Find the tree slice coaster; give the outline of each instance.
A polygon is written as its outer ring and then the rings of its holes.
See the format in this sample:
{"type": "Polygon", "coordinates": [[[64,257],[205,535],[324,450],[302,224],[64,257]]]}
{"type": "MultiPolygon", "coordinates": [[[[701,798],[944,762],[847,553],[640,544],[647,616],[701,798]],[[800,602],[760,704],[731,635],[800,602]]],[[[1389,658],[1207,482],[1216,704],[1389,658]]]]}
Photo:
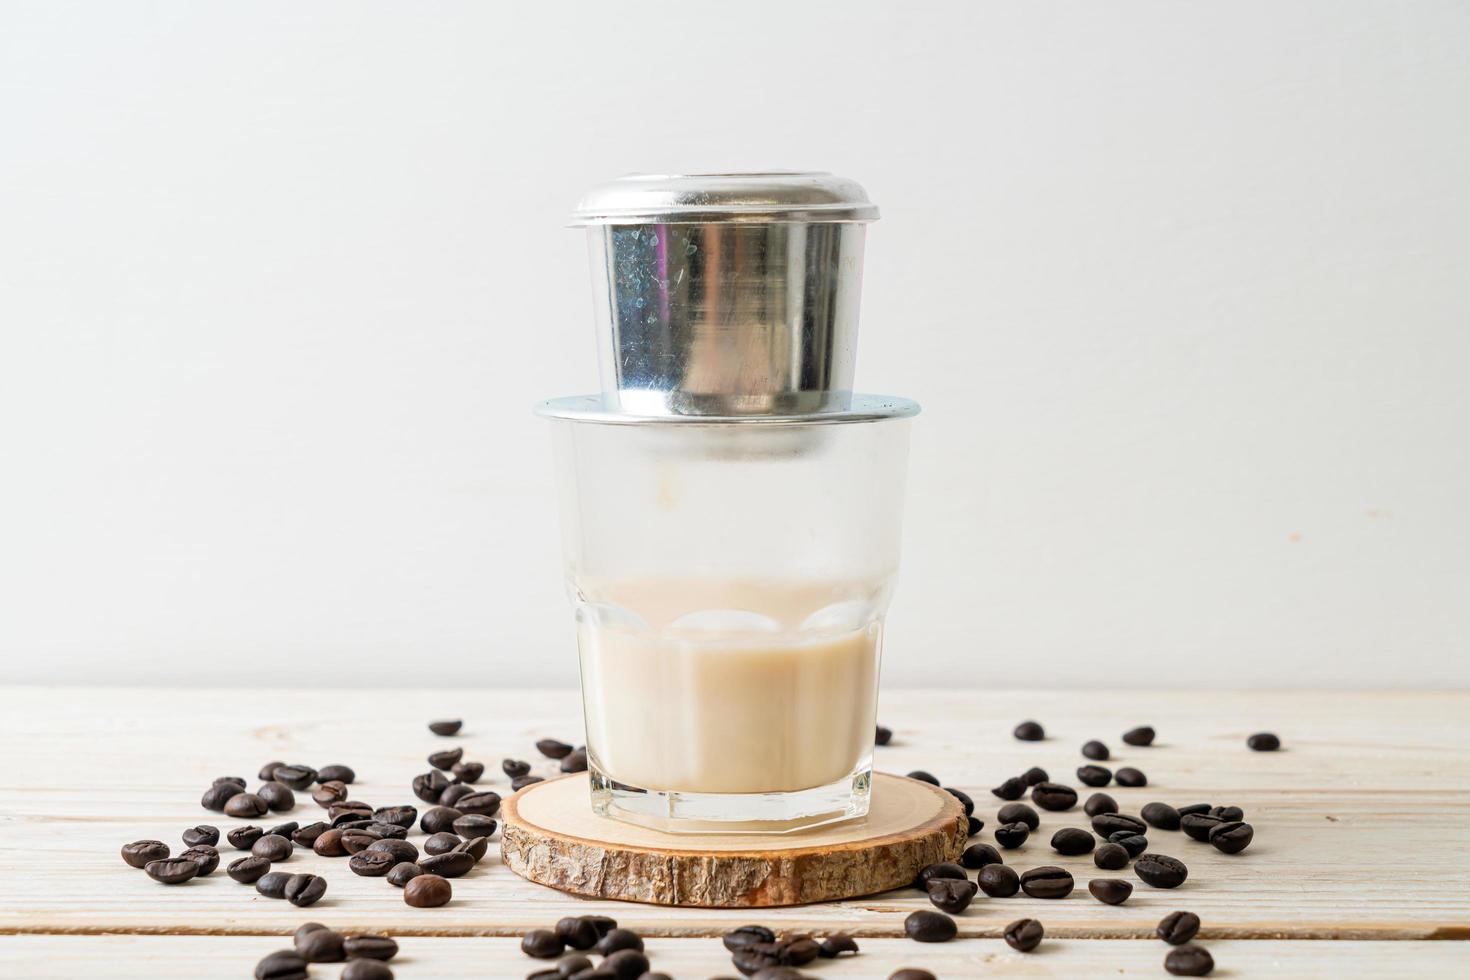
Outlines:
{"type": "Polygon", "coordinates": [[[911,884],[919,870],[932,863],[957,860],[966,840],[967,822],[961,803],[948,792],[925,782],[885,773],[874,773],[870,814],[863,819],[786,834],[715,834],[675,835],[595,815],[591,809],[588,780],[585,772],[529,785],[503,803],[503,862],[523,878],[577,895],[667,905],[740,908],[804,904],[867,895],[911,884]]]}

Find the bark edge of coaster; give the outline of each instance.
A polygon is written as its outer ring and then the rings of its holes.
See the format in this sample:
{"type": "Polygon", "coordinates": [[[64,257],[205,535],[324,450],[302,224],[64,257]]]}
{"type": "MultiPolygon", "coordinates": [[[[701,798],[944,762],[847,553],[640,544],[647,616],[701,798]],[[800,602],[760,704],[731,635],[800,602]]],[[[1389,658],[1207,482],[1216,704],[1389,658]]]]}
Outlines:
{"type": "Polygon", "coordinates": [[[674,835],[597,816],[591,811],[587,774],[580,773],[532,784],[507,798],[503,805],[502,860],[513,872],[529,880],[580,896],[664,905],[722,908],[749,908],[804,904],[863,896],[909,885],[923,866],[957,859],[967,838],[967,820],[960,802],[947,791],[922,781],[885,773],[873,773],[871,813],[864,819],[783,835],[745,834],[674,835]]]}

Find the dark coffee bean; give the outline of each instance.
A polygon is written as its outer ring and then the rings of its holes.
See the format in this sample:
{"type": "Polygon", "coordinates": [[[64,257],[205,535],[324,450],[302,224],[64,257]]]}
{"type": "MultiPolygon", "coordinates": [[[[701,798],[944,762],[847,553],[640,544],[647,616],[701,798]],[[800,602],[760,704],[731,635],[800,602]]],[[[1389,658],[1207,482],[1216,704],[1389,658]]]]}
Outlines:
{"type": "Polygon", "coordinates": [[[614,928],[605,933],[598,941],[593,949],[604,957],[620,950],[633,950],[642,951],[644,947],[644,942],[640,936],[632,930],[624,928],[614,928]]]}
{"type": "Polygon", "coordinates": [[[1150,746],[1155,738],[1155,730],[1149,726],[1140,726],[1124,733],[1121,738],[1126,744],[1134,746],[1150,746]]]}
{"type": "Polygon", "coordinates": [[[1146,824],[1139,818],[1119,813],[1103,813],[1092,818],[1091,825],[1097,835],[1106,839],[1120,831],[1126,831],[1130,834],[1145,834],[1147,830],[1146,824]]]}
{"type": "Polygon", "coordinates": [[[1117,770],[1114,776],[1119,786],[1134,788],[1146,786],[1148,781],[1144,773],[1134,767],[1122,767],[1117,770]]]}
{"type": "Polygon", "coordinates": [[[499,794],[493,791],[476,791],[460,797],[455,806],[463,814],[477,814],[485,816],[492,816],[500,810],[501,798],[499,794]]]}
{"type": "Polygon", "coordinates": [[[484,766],[481,762],[470,761],[457,763],[451,769],[452,773],[456,780],[462,783],[471,784],[478,782],[484,773],[484,766]]]}
{"type": "Polygon", "coordinates": [[[852,936],[843,932],[838,932],[825,937],[820,944],[820,955],[824,958],[835,958],[844,953],[856,954],[860,952],[858,944],[852,936]]]}
{"type": "Polygon", "coordinates": [[[520,946],[523,953],[534,958],[549,959],[555,958],[561,955],[565,947],[564,941],[551,930],[545,929],[537,929],[527,932],[522,938],[520,946]]]}
{"type": "Polygon", "coordinates": [[[452,849],[457,852],[467,853],[478,863],[484,858],[488,851],[488,840],[482,837],[462,841],[452,849]]]}
{"type": "Polygon", "coordinates": [[[453,783],[440,794],[438,801],[439,806],[455,807],[460,799],[477,791],[472,785],[465,783],[453,783]]]}
{"type": "Polygon", "coordinates": [[[229,844],[238,850],[250,850],[254,843],[264,836],[264,830],[260,827],[253,825],[245,825],[231,829],[225,836],[229,844]]]}
{"type": "Polygon", "coordinates": [[[1198,803],[1177,808],[1181,817],[1192,815],[1200,815],[1209,813],[1211,809],[1211,805],[1207,803],[1198,803]]]}
{"type": "Polygon", "coordinates": [[[460,761],[463,755],[463,747],[438,751],[428,756],[428,761],[430,765],[439,770],[447,771],[460,761]]]}
{"type": "Polygon", "coordinates": [[[418,819],[419,813],[418,807],[410,806],[382,806],[373,811],[373,819],[381,823],[395,823],[399,826],[405,828],[412,827],[414,821],[418,819]]]}
{"type": "Polygon", "coordinates": [[[984,821],[973,816],[967,817],[967,836],[972,837],[981,832],[985,826],[984,821]]]}
{"type": "Polygon", "coordinates": [[[1025,741],[1039,741],[1044,739],[1045,735],[1043,727],[1037,722],[1029,720],[1017,725],[1013,731],[1014,738],[1025,741]]]}
{"type": "Polygon", "coordinates": [[[1099,868],[1105,870],[1119,870],[1126,866],[1130,857],[1128,850],[1119,843],[1102,843],[1093,854],[1094,864],[1099,868]]]}
{"type": "Polygon", "coordinates": [[[1198,915],[1185,911],[1175,911],[1164,917],[1157,925],[1156,932],[1159,938],[1172,945],[1180,945],[1190,942],[1198,933],[1201,923],[1198,915]]]}
{"type": "Polygon", "coordinates": [[[572,745],[553,739],[541,739],[536,744],[537,749],[546,757],[558,760],[564,758],[572,752],[574,748],[572,745]]]}
{"type": "Polygon", "coordinates": [[[400,888],[405,887],[408,882],[423,873],[416,863],[404,861],[393,866],[385,876],[385,880],[390,884],[400,888]]]}
{"type": "Polygon", "coordinates": [[[235,776],[223,776],[215,778],[212,782],[212,785],[230,784],[236,786],[239,791],[245,791],[247,787],[247,782],[243,777],[235,776]]]}
{"type": "Polygon", "coordinates": [[[202,807],[214,811],[224,811],[229,801],[234,797],[241,794],[242,790],[233,783],[216,783],[204,792],[200,801],[202,807]]]}
{"type": "Polygon", "coordinates": [[[926,970],[915,968],[903,968],[889,975],[888,980],[938,980],[936,975],[926,970]]]}
{"type": "Polygon", "coordinates": [[[943,942],[953,939],[957,934],[957,924],[948,916],[936,911],[920,910],[909,914],[904,921],[904,926],[907,936],[915,941],[929,943],[943,942]]]}
{"type": "Polygon", "coordinates": [[[1123,903],[1132,895],[1133,887],[1129,882],[1119,879],[1092,879],[1088,885],[1089,893],[1100,902],[1111,905],[1118,905],[1123,903]]]}
{"type": "Polygon", "coordinates": [[[562,773],[574,773],[587,771],[588,765],[587,754],[585,748],[578,748],[562,759],[559,768],[562,773]]]}
{"type": "Polygon", "coordinates": [[[287,880],[284,891],[284,897],[295,907],[306,907],[312,905],[324,895],[327,888],[326,879],[313,874],[294,874],[287,880]]]}
{"type": "Polygon", "coordinates": [[[1052,848],[1063,855],[1072,856],[1084,854],[1092,852],[1095,846],[1095,837],[1086,831],[1075,828],[1064,828],[1055,832],[1050,841],[1052,848]]]}
{"type": "Polygon", "coordinates": [[[1089,740],[1081,747],[1081,752],[1085,757],[1093,760],[1102,761],[1109,759],[1110,754],[1106,745],[1100,741],[1096,740],[1089,740]]]}
{"type": "Polygon", "coordinates": [[[377,960],[359,958],[348,962],[339,976],[339,980],[393,980],[394,974],[391,968],[386,964],[377,960]]]}
{"type": "Polygon", "coordinates": [[[437,908],[446,904],[452,899],[452,887],[449,881],[437,874],[421,874],[408,881],[404,887],[404,900],[407,905],[417,908],[437,908]]]}
{"type": "Polygon", "coordinates": [[[448,831],[452,828],[454,821],[464,816],[463,812],[457,808],[437,806],[426,810],[420,821],[420,827],[423,832],[430,835],[438,834],[448,831]]]}
{"type": "Polygon", "coordinates": [[[1074,887],[1074,877],[1063,868],[1052,866],[1043,866],[1025,871],[1021,876],[1021,887],[1024,893],[1032,898],[1051,899],[1060,899],[1071,893],[1074,887]]]}
{"type": "Polygon", "coordinates": [[[383,839],[370,844],[364,853],[371,852],[380,852],[392,855],[396,862],[416,862],[419,857],[418,848],[413,844],[405,840],[395,839],[383,839]]]}
{"type": "Polygon", "coordinates": [[[434,855],[445,853],[454,849],[456,845],[460,843],[461,838],[456,834],[448,832],[438,832],[427,837],[423,843],[423,849],[427,854],[434,855]]]}
{"type": "Polygon", "coordinates": [[[989,897],[1012,897],[1020,890],[1020,875],[1012,868],[1003,864],[991,864],[981,868],[977,876],[977,884],[989,897]]]}
{"type": "Polygon", "coordinates": [[[1034,766],[1030,768],[1020,777],[1027,786],[1032,786],[1049,781],[1049,776],[1046,770],[1034,766]]]}
{"type": "Polygon", "coordinates": [[[966,869],[978,869],[987,865],[1004,863],[1003,859],[997,850],[991,845],[984,843],[976,843],[966,848],[961,857],[960,863],[966,869]]]}
{"type": "Polygon", "coordinates": [[[144,870],[149,877],[164,884],[177,884],[190,880],[198,875],[201,866],[193,860],[180,857],[154,860],[144,865],[144,870]]]}
{"type": "Polygon", "coordinates": [[[1108,841],[1122,846],[1130,858],[1135,858],[1147,850],[1148,842],[1146,836],[1142,834],[1137,834],[1127,830],[1114,832],[1108,835],[1108,841]]]}
{"type": "Polygon", "coordinates": [[[1037,806],[1050,811],[1063,811],[1068,810],[1075,806],[1078,798],[1076,791],[1070,787],[1060,784],[1047,782],[1038,784],[1031,789],[1031,799],[1037,806]]]}
{"type": "Polygon", "coordinates": [[[820,955],[821,945],[809,936],[802,935],[788,939],[783,943],[781,952],[778,954],[784,965],[797,966],[805,965],[817,959],[820,955]]]}
{"type": "Polygon", "coordinates": [[[308,921],[298,926],[293,935],[293,941],[299,950],[302,939],[310,932],[328,928],[325,924],[313,921],[308,921]]]}
{"type": "Polygon", "coordinates": [[[1006,823],[1023,822],[1032,832],[1039,828],[1040,821],[1039,815],[1035,809],[1025,803],[1012,803],[1001,806],[997,812],[997,823],[1006,823]]]}
{"type": "Polygon", "coordinates": [[[528,762],[507,758],[502,760],[501,767],[506,776],[510,778],[514,778],[528,774],[531,768],[528,762]]]}
{"type": "Polygon", "coordinates": [[[448,878],[461,877],[473,868],[476,862],[471,854],[458,851],[450,851],[443,854],[424,857],[417,862],[423,872],[435,874],[448,878]]]}
{"type": "Polygon", "coordinates": [[[377,841],[383,839],[379,833],[365,828],[344,830],[341,835],[341,846],[347,854],[352,855],[365,850],[377,841]]]}
{"type": "Polygon", "coordinates": [[[1035,949],[1041,942],[1044,937],[1044,928],[1039,921],[1027,918],[1010,923],[1004,930],[1003,937],[1006,943],[1014,949],[1021,952],[1028,952],[1035,949]]]}
{"type": "Polygon", "coordinates": [[[285,765],[276,767],[271,775],[274,781],[282,784],[293,790],[306,790],[317,780],[318,774],[316,770],[310,767],[301,765],[285,765]]]}
{"type": "Polygon", "coordinates": [[[596,927],[599,933],[599,937],[604,936],[613,929],[617,928],[618,924],[616,920],[607,916],[589,914],[580,917],[590,922],[596,927]]]}
{"type": "Polygon", "coordinates": [[[1160,802],[1151,802],[1144,805],[1141,810],[1141,816],[1149,825],[1158,829],[1169,831],[1180,830],[1181,818],[1179,811],[1167,804],[1160,802]]]}
{"type": "Polygon", "coordinates": [[[1090,817],[1106,813],[1117,813],[1119,809],[1117,803],[1110,795],[1103,793],[1092,793],[1084,804],[1084,813],[1090,817]]]}
{"type": "Polygon", "coordinates": [[[1135,874],[1148,885],[1158,888],[1176,888],[1187,879],[1188,869],[1182,862],[1175,858],[1166,855],[1149,852],[1140,856],[1134,864],[1135,874]]]}
{"type": "Polygon", "coordinates": [[[377,834],[383,839],[405,840],[408,834],[408,829],[396,824],[377,821],[370,821],[359,828],[351,828],[366,830],[377,834]]]}
{"type": "Polygon", "coordinates": [[[1191,839],[1202,842],[1207,842],[1212,831],[1225,822],[1219,818],[1208,814],[1190,814],[1181,817],[1181,830],[1191,839]]]}
{"type": "Polygon", "coordinates": [[[312,800],[320,807],[327,808],[335,804],[346,800],[349,792],[346,784],[339,781],[329,781],[324,783],[312,792],[312,800]]]}
{"type": "Polygon", "coordinates": [[[877,724],[875,731],[875,745],[885,746],[891,743],[892,733],[891,729],[877,724]]]}
{"type": "Polygon", "coordinates": [[[746,925],[729,931],[722,936],[722,942],[726,949],[732,951],[757,944],[772,944],[777,940],[773,931],[763,926],[757,925],[746,925]]]}
{"type": "Polygon", "coordinates": [[[999,825],[994,831],[994,838],[1000,846],[1007,849],[1013,849],[1021,847],[1028,838],[1030,830],[1025,823],[1017,821],[1012,823],[999,825]]]}
{"type": "Polygon", "coordinates": [[[151,862],[164,860],[168,858],[170,853],[169,847],[161,841],[153,840],[140,840],[124,845],[121,850],[121,855],[126,864],[134,868],[141,869],[151,862]]]}
{"type": "Polygon", "coordinates": [[[347,853],[342,841],[344,831],[333,828],[325,831],[316,838],[312,845],[312,849],[316,854],[327,857],[341,857],[347,853]]]}
{"type": "Polygon", "coordinates": [[[576,950],[588,950],[595,946],[600,937],[594,924],[578,916],[568,916],[558,920],[553,930],[567,947],[576,950]]]}
{"type": "Polygon", "coordinates": [[[1095,787],[1106,786],[1113,778],[1112,772],[1104,767],[1092,765],[1079,767],[1076,771],[1076,775],[1080,782],[1088,786],[1095,787]]]}
{"type": "Polygon", "coordinates": [[[645,954],[635,949],[622,949],[612,953],[598,966],[597,973],[612,980],[638,980],[648,972],[650,964],[645,954]]]}
{"type": "MultiPolygon", "coordinates": [[[[293,792],[283,783],[273,781],[262,784],[257,791],[256,796],[263,801],[268,809],[273,812],[287,812],[295,807],[295,798],[293,792]]],[[[237,816],[250,816],[247,814],[230,814],[237,816]]]]}
{"type": "Polygon", "coordinates": [[[739,947],[732,951],[731,961],[738,971],[749,976],[781,968],[780,959],[781,943],[757,943],[739,947]]]}
{"type": "Polygon", "coordinates": [[[289,838],[297,832],[300,826],[295,820],[269,827],[265,832],[265,836],[275,835],[289,838]]]}
{"type": "Polygon", "coordinates": [[[478,814],[465,814],[455,819],[452,823],[452,831],[465,839],[488,838],[497,830],[498,822],[494,819],[478,814]]]}
{"type": "Polygon", "coordinates": [[[349,958],[360,958],[387,961],[396,956],[399,950],[397,942],[390,937],[373,934],[354,934],[346,937],[344,941],[344,950],[349,958]]]}
{"type": "Polygon", "coordinates": [[[928,882],[934,879],[953,879],[962,880],[968,878],[965,869],[959,865],[951,862],[942,862],[925,866],[917,875],[913,886],[921,891],[926,891],[928,882]]]}
{"type": "Polygon", "coordinates": [[[382,877],[398,862],[394,855],[382,851],[364,850],[352,856],[348,863],[349,869],[355,874],[366,877],[382,877]]]}
{"type": "Polygon", "coordinates": [[[251,853],[256,856],[264,858],[273,863],[286,860],[292,855],[294,847],[291,841],[285,837],[273,834],[268,834],[261,837],[252,847],[251,853]]]}
{"type": "Polygon", "coordinates": [[[251,855],[233,860],[226,868],[226,873],[232,880],[244,884],[251,884],[257,881],[270,870],[270,862],[262,858],[251,855]]]}
{"type": "Polygon", "coordinates": [[[1238,806],[1213,806],[1208,810],[1209,815],[1216,817],[1223,821],[1228,822],[1240,821],[1244,819],[1244,812],[1242,808],[1238,806]]]}
{"type": "Polygon", "coordinates": [[[323,784],[333,781],[351,785],[355,780],[355,771],[350,767],[338,764],[323,766],[317,773],[317,781],[323,784]]]}
{"type": "Polygon", "coordinates": [[[1279,750],[1281,743],[1277,735],[1267,732],[1252,734],[1247,740],[1248,747],[1255,751],[1274,751],[1279,750]]]}
{"type": "Polygon", "coordinates": [[[450,784],[448,779],[443,773],[436,770],[431,770],[414,778],[412,782],[412,790],[415,796],[426,802],[433,803],[437,802],[439,797],[450,784]]]}
{"type": "Polygon", "coordinates": [[[337,931],[318,924],[308,924],[318,926],[303,933],[299,928],[295,937],[296,950],[310,963],[332,963],[345,961],[344,937],[337,931]]]}
{"type": "Polygon", "coordinates": [[[941,784],[937,777],[926,771],[920,770],[916,770],[908,773],[906,778],[915,779],[936,786],[940,786],[941,784]]]}
{"type": "Polygon", "coordinates": [[[272,953],[260,960],[256,965],[254,972],[255,980],[304,980],[308,977],[306,960],[295,950],[281,950],[272,953]]]}
{"type": "Polygon", "coordinates": [[[371,806],[365,802],[348,800],[328,807],[328,818],[332,826],[342,829],[349,829],[344,825],[350,822],[367,822],[372,818],[373,810],[371,806]]]}
{"type": "Polygon", "coordinates": [[[518,791],[530,785],[544,781],[544,777],[533,775],[527,775],[512,779],[511,784],[512,791],[518,791]]]}
{"type": "Polygon", "coordinates": [[[1208,840],[1216,849],[1228,854],[1238,853],[1248,847],[1253,838],[1253,828],[1250,824],[1238,821],[1224,822],[1211,830],[1208,840]]]}
{"type": "Polygon", "coordinates": [[[973,799],[967,794],[960,790],[953,788],[946,788],[946,791],[955,797],[961,804],[967,817],[973,814],[975,807],[973,799]]]}
{"type": "Polygon", "coordinates": [[[288,765],[284,760],[273,760],[263,765],[258,772],[257,777],[260,781],[269,781],[274,779],[274,770],[278,767],[288,765]]]}
{"type": "Polygon", "coordinates": [[[1184,945],[1172,950],[1166,955],[1164,966],[1170,975],[1196,977],[1209,975],[1214,968],[1214,962],[1210,953],[1202,947],[1191,945],[1184,945]]]}
{"type": "Polygon", "coordinates": [[[1004,800],[1018,800],[1024,795],[1028,787],[1024,779],[1020,777],[1011,777],[992,789],[991,793],[998,798],[1004,800]]]}
{"type": "Polygon", "coordinates": [[[274,899],[284,898],[286,884],[292,876],[290,872],[279,872],[271,871],[263,875],[256,880],[255,885],[257,892],[263,896],[274,899]]]}
{"type": "Polygon", "coordinates": [[[190,848],[177,855],[178,859],[194,861],[199,867],[198,877],[208,876],[217,868],[220,860],[218,850],[211,845],[201,844],[190,848]]]}
{"type": "Polygon", "coordinates": [[[441,720],[431,721],[428,725],[429,730],[434,734],[442,736],[452,736],[458,733],[461,729],[463,723],[461,719],[450,719],[446,720],[441,720]]]}
{"type": "Polygon", "coordinates": [[[945,879],[936,878],[927,883],[927,892],[929,899],[934,906],[944,912],[951,914],[958,914],[968,907],[977,890],[977,883],[967,880],[945,879]]]}
{"type": "Polygon", "coordinates": [[[229,816],[240,819],[250,819],[263,816],[269,810],[266,802],[260,795],[248,793],[235,793],[223,806],[224,812],[229,816]]]}
{"type": "Polygon", "coordinates": [[[327,823],[318,821],[299,828],[290,835],[294,844],[306,847],[310,847],[320,835],[330,829],[327,823]]]}
{"type": "Polygon", "coordinates": [[[182,837],[183,842],[187,847],[191,847],[202,844],[212,846],[218,845],[220,838],[220,831],[216,827],[209,825],[198,825],[184,831],[182,837]]]}

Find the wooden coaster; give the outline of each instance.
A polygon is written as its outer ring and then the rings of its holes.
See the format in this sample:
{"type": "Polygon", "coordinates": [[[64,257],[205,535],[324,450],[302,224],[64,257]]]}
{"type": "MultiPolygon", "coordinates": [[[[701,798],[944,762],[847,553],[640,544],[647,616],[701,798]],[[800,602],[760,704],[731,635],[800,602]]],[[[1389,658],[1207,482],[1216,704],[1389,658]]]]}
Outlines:
{"type": "Polygon", "coordinates": [[[595,815],[591,809],[587,776],[583,773],[529,785],[504,801],[502,851],[504,863],[523,878],[578,895],[665,905],[709,907],[766,907],[829,901],[876,893],[909,884],[925,865],[957,859],[966,838],[967,820],[958,799],[929,783],[889,774],[874,773],[871,810],[867,818],[783,835],[733,834],[674,835],[595,815]]]}

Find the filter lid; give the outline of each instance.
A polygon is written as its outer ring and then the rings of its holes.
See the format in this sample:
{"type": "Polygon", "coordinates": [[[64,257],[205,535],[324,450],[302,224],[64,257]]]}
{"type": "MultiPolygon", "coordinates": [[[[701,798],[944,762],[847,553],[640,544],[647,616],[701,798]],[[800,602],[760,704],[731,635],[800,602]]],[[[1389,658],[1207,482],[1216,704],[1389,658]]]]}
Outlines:
{"type": "Polygon", "coordinates": [[[860,183],[825,172],[776,172],[667,175],[632,174],[595,186],[584,195],[571,217],[573,226],[600,225],[747,222],[851,223],[875,221],[880,215],[860,183]]]}

